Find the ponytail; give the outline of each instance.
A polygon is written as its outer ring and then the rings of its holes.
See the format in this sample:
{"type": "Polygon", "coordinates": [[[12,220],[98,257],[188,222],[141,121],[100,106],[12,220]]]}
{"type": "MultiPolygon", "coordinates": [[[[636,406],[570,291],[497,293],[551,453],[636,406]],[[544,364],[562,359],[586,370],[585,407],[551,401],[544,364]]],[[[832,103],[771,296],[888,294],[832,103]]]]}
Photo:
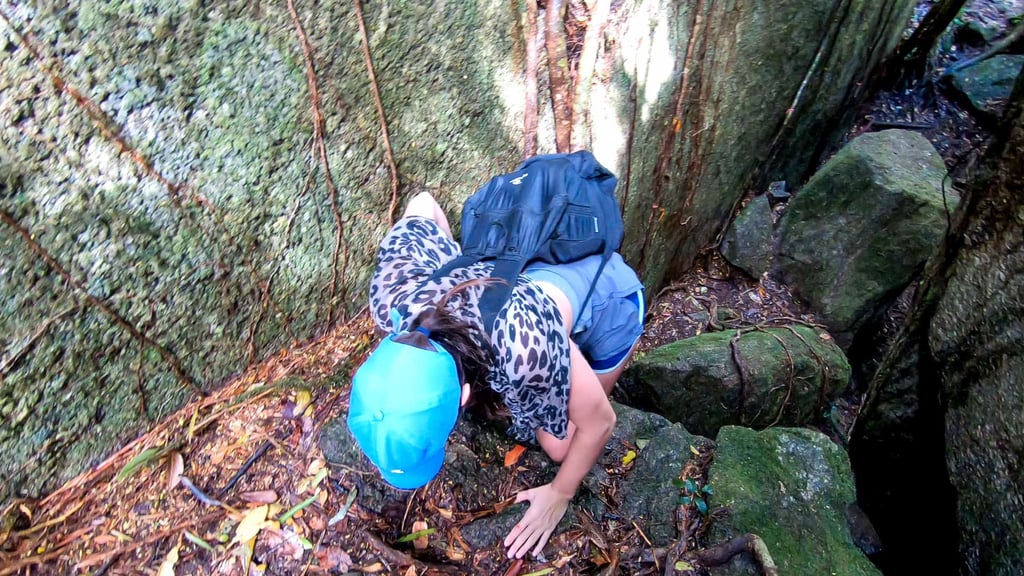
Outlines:
{"type": "Polygon", "coordinates": [[[471,404],[475,405],[497,397],[485,382],[492,363],[488,335],[471,323],[459,317],[449,305],[456,296],[462,296],[467,289],[504,281],[496,278],[479,278],[463,282],[455,286],[444,295],[433,308],[425,308],[411,323],[409,331],[395,338],[395,341],[425,349],[432,349],[428,337],[445,348],[455,359],[461,383],[469,382],[472,390],[471,404]]]}

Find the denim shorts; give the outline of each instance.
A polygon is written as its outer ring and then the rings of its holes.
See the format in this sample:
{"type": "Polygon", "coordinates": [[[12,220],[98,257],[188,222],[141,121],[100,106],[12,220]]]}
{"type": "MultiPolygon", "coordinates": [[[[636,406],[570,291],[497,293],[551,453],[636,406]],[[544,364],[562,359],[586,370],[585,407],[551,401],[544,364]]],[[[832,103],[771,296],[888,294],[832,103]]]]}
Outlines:
{"type": "Polygon", "coordinates": [[[614,253],[603,268],[592,293],[583,310],[581,308],[601,263],[601,255],[592,256],[573,263],[554,265],[533,262],[523,273],[532,280],[546,282],[557,287],[565,293],[572,307],[574,320],[572,339],[578,346],[595,373],[612,372],[620,366],[643,333],[644,301],[643,286],[633,269],[627,265],[619,253],[614,253]]]}

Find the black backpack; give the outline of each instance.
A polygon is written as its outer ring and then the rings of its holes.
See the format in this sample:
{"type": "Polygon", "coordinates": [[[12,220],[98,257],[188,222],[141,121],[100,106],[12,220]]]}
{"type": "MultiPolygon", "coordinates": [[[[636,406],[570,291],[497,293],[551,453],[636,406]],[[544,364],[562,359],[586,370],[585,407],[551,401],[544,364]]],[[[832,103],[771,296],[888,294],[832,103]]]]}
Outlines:
{"type": "Polygon", "coordinates": [[[597,279],[611,255],[620,247],[624,231],[623,221],[614,191],[618,180],[586,150],[572,153],[534,156],[521,164],[516,171],[494,177],[465,201],[462,216],[462,254],[436,272],[433,277],[445,276],[453,270],[484,260],[494,260],[493,276],[506,281],[486,287],[480,302],[480,307],[486,329],[490,332],[498,312],[507,300],[518,276],[529,263],[539,261],[555,264],[568,263],[599,253],[604,257],[581,307],[585,307],[593,291],[597,279]]]}

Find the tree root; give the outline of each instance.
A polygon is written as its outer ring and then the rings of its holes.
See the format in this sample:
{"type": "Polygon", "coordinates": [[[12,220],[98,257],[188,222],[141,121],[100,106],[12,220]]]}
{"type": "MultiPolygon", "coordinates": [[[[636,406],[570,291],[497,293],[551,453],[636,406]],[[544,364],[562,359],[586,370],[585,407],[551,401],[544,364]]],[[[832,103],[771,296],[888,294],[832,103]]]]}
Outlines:
{"type": "Polygon", "coordinates": [[[564,10],[563,0],[548,0],[545,14],[546,34],[546,46],[548,61],[549,83],[554,114],[556,147],[557,153],[569,153],[571,145],[572,107],[570,100],[570,88],[571,80],[568,61],[564,25],[562,18],[564,10]]]}
{"type": "Polygon", "coordinates": [[[383,145],[385,149],[386,158],[392,178],[392,193],[388,216],[388,223],[389,227],[394,224],[394,218],[397,205],[397,195],[399,184],[399,177],[391,146],[386,118],[369,48],[369,42],[362,11],[360,0],[353,1],[361,37],[363,54],[381,128],[383,145]]]}
{"type": "Polygon", "coordinates": [[[324,131],[325,123],[321,108],[316,72],[313,60],[312,48],[296,11],[293,0],[287,0],[287,6],[298,36],[304,58],[313,119],[313,141],[314,153],[319,159],[323,167],[331,206],[336,228],[335,244],[332,256],[331,277],[327,324],[333,323],[334,306],[338,284],[345,281],[343,277],[339,279],[338,261],[344,234],[343,223],[339,209],[338,194],[331,172],[324,141],[324,131]]]}
{"type": "Polygon", "coordinates": [[[539,54],[537,42],[538,24],[537,26],[538,13],[537,0],[526,0],[527,18],[527,23],[524,34],[525,42],[525,72],[524,87],[525,95],[523,161],[535,155],[537,150],[538,102],[538,78],[539,54]]]}

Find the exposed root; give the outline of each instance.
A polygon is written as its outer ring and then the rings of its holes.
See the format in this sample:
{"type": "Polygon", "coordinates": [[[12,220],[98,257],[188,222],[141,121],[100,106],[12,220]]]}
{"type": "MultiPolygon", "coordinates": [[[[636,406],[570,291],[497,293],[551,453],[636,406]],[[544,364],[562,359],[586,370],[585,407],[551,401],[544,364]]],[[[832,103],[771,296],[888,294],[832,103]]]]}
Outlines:
{"type": "Polygon", "coordinates": [[[538,79],[539,53],[537,42],[538,27],[537,23],[538,13],[537,0],[526,0],[527,16],[527,24],[525,28],[525,72],[524,87],[525,95],[523,160],[527,159],[535,155],[537,150],[538,102],[538,79]]]}
{"type": "Polygon", "coordinates": [[[343,241],[344,230],[338,202],[338,192],[333,181],[323,136],[325,123],[321,109],[318,86],[311,45],[297,14],[293,0],[287,0],[288,9],[299,37],[307,72],[307,82],[310,96],[313,120],[314,139],[313,140],[314,154],[319,157],[324,170],[326,184],[336,228],[335,244],[332,256],[332,276],[330,284],[330,295],[328,306],[327,325],[332,324],[338,283],[344,281],[343,277],[339,278],[339,256],[343,241]]]}
{"type": "Polygon", "coordinates": [[[545,13],[546,33],[546,46],[548,61],[549,85],[554,113],[556,148],[557,153],[571,153],[572,106],[570,99],[570,89],[571,81],[566,46],[566,38],[563,20],[564,6],[563,0],[548,0],[545,13]]]}
{"type": "Polygon", "coordinates": [[[381,128],[383,144],[385,148],[385,154],[392,177],[392,194],[388,214],[388,223],[389,227],[394,224],[394,220],[397,203],[397,197],[399,185],[399,177],[391,146],[383,104],[375,74],[370,51],[368,37],[362,12],[360,0],[353,0],[362,42],[363,54],[381,128]]]}
{"type": "Polygon", "coordinates": [[[25,228],[11,215],[4,211],[0,210],[0,220],[20,236],[34,253],[46,263],[48,267],[60,276],[92,305],[144,346],[152,348],[158,352],[180,381],[201,395],[206,395],[205,391],[200,387],[190,375],[186,374],[180,363],[179,359],[158,343],[147,336],[106,303],[90,293],[85,285],[73,277],[52,255],[36,242],[31,232],[25,228]]]}

